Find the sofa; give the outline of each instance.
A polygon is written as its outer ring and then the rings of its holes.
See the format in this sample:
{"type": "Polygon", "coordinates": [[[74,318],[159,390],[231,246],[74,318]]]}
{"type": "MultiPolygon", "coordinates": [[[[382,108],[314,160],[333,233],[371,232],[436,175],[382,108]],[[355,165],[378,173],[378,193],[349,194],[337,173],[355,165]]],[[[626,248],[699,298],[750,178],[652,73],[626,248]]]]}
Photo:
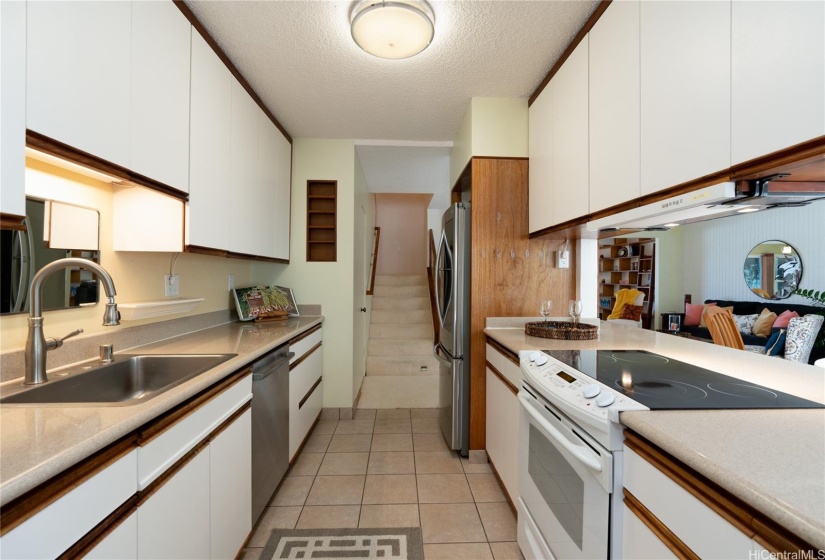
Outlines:
{"type": "MultiPolygon", "coordinates": [[[[778,315],[785,311],[795,311],[801,316],[813,313],[823,315],[825,311],[822,307],[818,307],[795,304],[786,304],[774,301],[734,301],[707,299],[704,304],[716,303],[719,307],[733,307],[732,314],[737,315],[746,315],[759,314],[765,308],[778,315]]],[[[706,327],[682,325],[681,331],[696,337],[710,340],[712,338],[709,331],[706,327]]],[[[742,338],[745,345],[766,345],[768,338],[742,333],[742,338]]],[[[820,359],[825,358],[825,348],[819,347],[813,347],[808,363],[813,364],[820,359]]],[[[824,325],[819,334],[818,339],[822,338],[824,325]]],[[[780,329],[773,328],[772,334],[780,329]]]]}

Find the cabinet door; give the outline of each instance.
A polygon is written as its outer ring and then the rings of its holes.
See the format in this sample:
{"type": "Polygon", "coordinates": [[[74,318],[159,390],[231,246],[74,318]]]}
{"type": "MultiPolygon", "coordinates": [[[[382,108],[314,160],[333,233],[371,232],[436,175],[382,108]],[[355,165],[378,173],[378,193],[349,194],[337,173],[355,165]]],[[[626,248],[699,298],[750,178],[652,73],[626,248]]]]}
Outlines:
{"type": "Polygon", "coordinates": [[[590,184],[589,211],[593,212],[640,197],[640,121],[639,0],[612,2],[589,34],[589,78],[590,184]]]}
{"type": "Polygon", "coordinates": [[[622,527],[622,557],[637,560],[656,560],[675,559],[676,557],[673,553],[658,536],[651,531],[633,511],[623,504],[622,527]]]}
{"type": "Polygon", "coordinates": [[[730,2],[720,1],[705,2],[683,1],[644,1],[641,8],[641,194],[648,194],[730,167],[730,2]]]}
{"type": "Polygon", "coordinates": [[[231,92],[230,179],[228,186],[230,222],[229,251],[247,254],[256,254],[259,233],[257,227],[262,215],[265,220],[270,218],[259,209],[267,202],[258,199],[259,194],[257,185],[258,169],[257,161],[258,155],[258,124],[261,111],[237,80],[233,78],[231,92]]]}
{"type": "Polygon", "coordinates": [[[26,126],[30,129],[124,167],[129,167],[129,126],[131,3],[102,1],[73,2],[46,1],[27,3],[27,89],[26,126]]]}
{"type": "Polygon", "coordinates": [[[228,187],[230,183],[230,141],[231,129],[230,120],[232,101],[231,95],[233,78],[230,72],[198,32],[192,34],[192,47],[190,173],[189,201],[187,207],[186,244],[225,250],[229,248],[229,203],[231,196],[228,187]]]}
{"type": "Polygon", "coordinates": [[[278,159],[278,139],[282,137],[281,133],[262,111],[258,110],[257,178],[255,186],[258,213],[255,217],[258,234],[255,240],[255,247],[254,254],[269,257],[275,257],[277,244],[277,209],[280,203],[278,199],[277,186],[279,178],[278,159]]]}
{"type": "Polygon", "coordinates": [[[297,452],[321,411],[323,390],[322,384],[318,385],[323,373],[323,348],[316,348],[302,360],[300,364],[291,369],[289,376],[289,456],[291,461],[297,452]]]}
{"type": "Polygon", "coordinates": [[[0,2],[0,115],[0,147],[0,212],[20,216],[25,216],[25,138],[26,118],[25,114],[26,102],[26,2],[0,2]]]}
{"type": "Polygon", "coordinates": [[[553,217],[553,158],[552,143],[553,119],[553,93],[554,85],[552,81],[529,108],[529,229],[531,233],[548,227],[554,224],[553,217]]]}
{"type": "Polygon", "coordinates": [[[737,164],[825,134],[825,1],[769,1],[757,2],[735,1],[732,6],[732,163],[737,164]]]}
{"type": "Polygon", "coordinates": [[[130,152],[130,169],[186,193],[189,187],[189,126],[190,92],[190,60],[191,26],[173,2],[157,2],[135,1],[132,5],[130,126],[131,135],[130,152]]]}
{"type": "Polygon", "coordinates": [[[292,144],[278,131],[276,142],[276,157],[277,175],[275,185],[275,208],[274,212],[275,232],[275,257],[288,260],[290,256],[291,177],[292,144]]]}
{"type": "Polygon", "coordinates": [[[145,559],[169,558],[202,560],[210,557],[210,498],[208,490],[210,486],[210,449],[206,447],[156,491],[147,501],[138,507],[138,558],[145,559]]]}
{"type": "Polygon", "coordinates": [[[183,251],[184,204],[181,200],[148,188],[114,186],[113,205],[112,247],[116,251],[138,251],[179,252],[183,251]]]}
{"type": "Polygon", "coordinates": [[[137,558],[138,554],[137,531],[137,513],[133,513],[111,532],[84,557],[85,560],[128,560],[137,558]]]}
{"type": "Polygon", "coordinates": [[[589,158],[588,133],[588,37],[585,37],[554,77],[552,145],[553,153],[553,201],[553,223],[557,224],[586,215],[589,211],[589,158]]]}
{"type": "Polygon", "coordinates": [[[251,531],[251,410],[249,409],[211,441],[209,450],[210,470],[209,494],[210,498],[210,526],[211,558],[234,559],[251,531]]]}
{"type": "Polygon", "coordinates": [[[502,381],[488,368],[486,372],[486,380],[487,394],[486,405],[487,423],[486,446],[490,461],[492,462],[513,502],[516,503],[519,495],[518,490],[519,422],[520,407],[518,399],[502,381]]]}

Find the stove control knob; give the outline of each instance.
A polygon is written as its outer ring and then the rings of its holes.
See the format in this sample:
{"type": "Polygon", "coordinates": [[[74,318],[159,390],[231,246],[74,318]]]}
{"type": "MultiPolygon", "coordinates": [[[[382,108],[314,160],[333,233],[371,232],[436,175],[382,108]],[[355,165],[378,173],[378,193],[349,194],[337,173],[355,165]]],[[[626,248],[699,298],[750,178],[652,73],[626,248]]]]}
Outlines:
{"type": "Polygon", "coordinates": [[[539,351],[535,351],[528,355],[529,362],[535,362],[537,358],[541,356],[542,355],[539,351]]]}
{"type": "Polygon", "coordinates": [[[542,366],[548,362],[548,358],[545,354],[540,354],[537,358],[536,356],[535,362],[536,366],[542,366]]]}
{"type": "Polygon", "coordinates": [[[600,387],[596,384],[590,384],[585,386],[582,392],[583,396],[588,399],[592,398],[596,396],[600,393],[600,387]]]}
{"type": "Polygon", "coordinates": [[[610,406],[614,401],[614,395],[608,392],[606,393],[602,393],[598,398],[597,396],[596,401],[597,406],[602,408],[610,406]]]}

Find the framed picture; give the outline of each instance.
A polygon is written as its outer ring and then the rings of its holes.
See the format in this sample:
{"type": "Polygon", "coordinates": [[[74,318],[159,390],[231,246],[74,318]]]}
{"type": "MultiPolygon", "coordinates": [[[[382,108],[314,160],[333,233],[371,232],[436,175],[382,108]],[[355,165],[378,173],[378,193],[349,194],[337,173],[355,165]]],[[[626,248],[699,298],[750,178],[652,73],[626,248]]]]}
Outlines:
{"type": "Polygon", "coordinates": [[[632,261],[631,264],[631,270],[634,271],[638,271],[639,269],[639,262],[637,261],[632,261]]]}
{"type": "Polygon", "coordinates": [[[671,332],[678,332],[681,327],[681,315],[675,314],[666,315],[668,320],[667,330],[671,332]]]}
{"type": "Polygon", "coordinates": [[[299,314],[292,289],[278,286],[253,286],[253,287],[233,289],[233,293],[238,314],[241,321],[248,321],[267,316],[277,312],[287,312],[289,316],[298,316],[299,314]]]}

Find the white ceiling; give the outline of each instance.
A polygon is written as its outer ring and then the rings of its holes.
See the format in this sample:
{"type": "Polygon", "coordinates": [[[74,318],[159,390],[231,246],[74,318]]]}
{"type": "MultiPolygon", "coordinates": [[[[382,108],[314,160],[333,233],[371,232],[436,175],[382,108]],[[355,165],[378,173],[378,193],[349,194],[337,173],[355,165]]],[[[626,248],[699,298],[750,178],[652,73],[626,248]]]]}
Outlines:
{"type": "MultiPolygon", "coordinates": [[[[431,46],[419,55],[405,60],[381,60],[360,50],[351,39],[348,22],[351,0],[318,0],[220,1],[186,0],[187,4],[292,137],[419,141],[452,141],[472,97],[529,97],[595,8],[598,0],[431,0],[437,32],[431,46]]],[[[443,149],[383,147],[358,148],[370,190],[374,192],[440,192],[440,185],[421,191],[422,185],[443,175],[443,149]],[[438,169],[423,170],[416,166],[434,164],[438,169]]]]}

